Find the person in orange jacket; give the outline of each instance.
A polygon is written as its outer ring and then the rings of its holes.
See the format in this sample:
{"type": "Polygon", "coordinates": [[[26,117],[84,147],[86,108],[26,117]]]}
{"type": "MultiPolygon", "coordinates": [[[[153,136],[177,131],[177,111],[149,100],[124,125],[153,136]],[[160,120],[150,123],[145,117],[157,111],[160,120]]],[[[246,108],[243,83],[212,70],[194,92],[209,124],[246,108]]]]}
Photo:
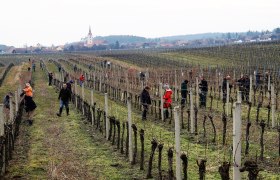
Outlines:
{"type": "Polygon", "coordinates": [[[36,108],[37,107],[35,102],[33,100],[33,90],[30,84],[31,83],[26,83],[25,86],[24,90],[23,88],[23,93],[21,94],[21,98],[24,94],[24,98],[25,110],[27,113],[27,121],[29,124],[30,125],[34,124],[33,123],[32,116],[33,118],[34,111],[36,108]]]}
{"type": "Polygon", "coordinates": [[[164,113],[164,119],[170,118],[169,117],[169,110],[167,109],[171,108],[172,100],[172,93],[173,93],[171,89],[170,89],[168,84],[166,83],[163,87],[165,90],[165,92],[163,96],[164,104],[163,103],[164,113]]]}
{"type": "Polygon", "coordinates": [[[84,84],[85,78],[83,74],[82,74],[79,79],[80,81],[80,86],[82,87],[83,82],[84,84]]]}

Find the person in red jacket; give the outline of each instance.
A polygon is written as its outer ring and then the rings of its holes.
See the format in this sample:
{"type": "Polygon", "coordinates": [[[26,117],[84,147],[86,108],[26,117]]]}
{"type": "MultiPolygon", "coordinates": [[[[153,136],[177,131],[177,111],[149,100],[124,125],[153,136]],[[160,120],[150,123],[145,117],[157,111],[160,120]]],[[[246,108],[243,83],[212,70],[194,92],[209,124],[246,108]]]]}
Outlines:
{"type": "Polygon", "coordinates": [[[168,84],[166,83],[163,87],[165,90],[165,92],[163,96],[164,104],[163,103],[164,113],[164,119],[170,118],[169,117],[169,110],[167,109],[171,108],[172,100],[172,93],[173,93],[171,89],[170,89],[168,84]]]}
{"type": "Polygon", "coordinates": [[[83,74],[82,74],[79,79],[80,81],[80,86],[82,87],[83,82],[84,84],[85,78],[83,74]]]}

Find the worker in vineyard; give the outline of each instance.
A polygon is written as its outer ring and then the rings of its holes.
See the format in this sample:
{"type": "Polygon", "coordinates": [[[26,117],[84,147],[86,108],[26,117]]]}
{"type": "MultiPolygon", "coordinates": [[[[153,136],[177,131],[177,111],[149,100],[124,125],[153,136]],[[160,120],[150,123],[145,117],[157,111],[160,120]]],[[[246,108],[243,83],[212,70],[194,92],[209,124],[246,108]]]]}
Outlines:
{"type": "Polygon", "coordinates": [[[51,71],[48,75],[49,81],[49,86],[53,85],[52,84],[53,77],[53,73],[51,71]]]}
{"type": "Polygon", "coordinates": [[[236,82],[238,82],[239,90],[241,93],[242,102],[243,101],[249,101],[249,94],[250,84],[250,80],[248,76],[246,75],[242,75],[242,77],[236,82]]]}
{"type": "Polygon", "coordinates": [[[41,60],[40,63],[40,69],[43,70],[43,64],[41,60]]]}
{"type": "Polygon", "coordinates": [[[59,113],[57,113],[57,116],[61,117],[62,112],[64,105],[66,109],[67,117],[69,114],[69,102],[71,98],[71,94],[68,88],[67,89],[67,84],[64,83],[62,89],[60,91],[58,99],[60,100],[60,106],[59,113]]]}
{"type": "Polygon", "coordinates": [[[34,124],[33,123],[33,115],[35,110],[37,106],[35,102],[33,100],[33,90],[30,84],[31,83],[26,83],[24,88],[23,91],[20,96],[23,97],[24,95],[24,100],[25,110],[27,114],[27,118],[26,122],[30,125],[34,124]]]}
{"type": "Polygon", "coordinates": [[[33,72],[35,72],[35,71],[36,66],[34,62],[32,65],[33,72]]]}
{"type": "Polygon", "coordinates": [[[9,117],[10,107],[10,101],[13,95],[12,91],[11,93],[10,91],[4,98],[3,102],[4,108],[5,121],[6,119],[5,123],[7,121],[9,117]]]}
{"type": "Polygon", "coordinates": [[[90,69],[88,70],[92,70],[93,67],[91,63],[88,68],[90,69]]]}
{"type": "Polygon", "coordinates": [[[193,73],[192,68],[189,73],[189,78],[191,84],[193,81],[193,73]]]}
{"type": "Polygon", "coordinates": [[[187,88],[188,80],[184,80],[181,84],[181,107],[184,108],[187,102],[187,91],[188,93],[187,88]]]}
{"type": "Polygon", "coordinates": [[[71,80],[66,83],[67,87],[67,88],[70,92],[72,95],[72,85],[74,82],[75,81],[71,80]]]}
{"type": "Polygon", "coordinates": [[[75,63],[73,70],[74,70],[75,73],[77,71],[77,67],[75,63]]]}
{"type": "Polygon", "coordinates": [[[199,82],[200,95],[199,93],[200,97],[200,107],[204,107],[206,108],[207,93],[208,91],[208,83],[202,75],[201,80],[200,84],[199,82]]]}
{"type": "Polygon", "coordinates": [[[85,78],[83,74],[82,74],[79,79],[80,84],[81,88],[83,84],[85,80],[85,78]]]}
{"type": "Polygon", "coordinates": [[[147,119],[147,114],[149,107],[150,104],[151,106],[151,99],[149,93],[150,87],[148,86],[146,86],[143,90],[140,96],[141,100],[141,103],[143,107],[142,118],[143,121],[147,119]]]}
{"type": "Polygon", "coordinates": [[[166,82],[163,87],[165,91],[163,97],[164,102],[163,106],[164,110],[164,119],[170,118],[169,117],[169,109],[171,108],[172,102],[172,93],[173,93],[168,84],[166,82]]]}
{"type": "Polygon", "coordinates": [[[61,68],[62,69],[60,65],[58,67],[58,71],[61,72],[61,68]]]}
{"type": "Polygon", "coordinates": [[[255,77],[256,75],[256,87],[254,88],[258,89],[261,83],[261,78],[262,76],[260,72],[256,73],[255,77]]]}

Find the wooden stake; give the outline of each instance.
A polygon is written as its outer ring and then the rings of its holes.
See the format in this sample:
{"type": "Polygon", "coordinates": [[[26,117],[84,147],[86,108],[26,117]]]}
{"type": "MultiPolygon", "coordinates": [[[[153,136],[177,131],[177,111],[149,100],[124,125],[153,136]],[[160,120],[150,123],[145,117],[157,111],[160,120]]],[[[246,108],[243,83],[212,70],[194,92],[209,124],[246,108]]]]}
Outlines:
{"type": "Polygon", "coordinates": [[[127,101],[128,115],[128,121],[129,137],[129,159],[131,163],[133,160],[133,154],[132,139],[132,120],[131,115],[132,111],[131,106],[131,97],[128,97],[127,101]]]}
{"type": "Polygon", "coordinates": [[[105,106],[106,120],[106,138],[108,141],[109,135],[109,121],[108,106],[108,95],[106,92],[104,98],[105,96],[105,106]]]}
{"type": "Polygon", "coordinates": [[[12,99],[10,96],[10,102],[9,100],[10,105],[9,103],[10,107],[10,112],[9,110],[10,115],[10,119],[8,124],[9,124],[13,123],[14,115],[14,109],[12,99]]]}
{"type": "Polygon", "coordinates": [[[16,113],[17,113],[19,109],[17,108],[19,108],[18,105],[19,104],[18,101],[18,93],[19,92],[15,91],[15,105],[16,113]]]}
{"type": "Polygon", "coordinates": [[[93,89],[91,89],[91,108],[92,122],[92,126],[94,123],[94,116],[92,106],[93,108],[94,102],[93,93],[93,89]]]}
{"type": "Polygon", "coordinates": [[[272,107],[271,105],[272,110],[271,108],[272,117],[271,115],[272,119],[272,128],[275,128],[276,125],[275,120],[275,113],[276,105],[275,101],[276,103],[275,98],[275,93],[274,84],[271,84],[271,103],[272,107]]]}
{"type": "Polygon", "coordinates": [[[2,104],[0,104],[0,135],[1,137],[4,136],[4,126],[5,122],[4,117],[4,111],[3,113],[4,105],[2,104]]]}
{"type": "Polygon", "coordinates": [[[249,102],[252,102],[252,96],[253,90],[252,92],[253,87],[252,89],[253,81],[252,75],[250,75],[250,83],[249,96],[249,102]]]}
{"type": "Polygon", "coordinates": [[[233,179],[240,180],[241,178],[241,174],[239,168],[240,170],[241,164],[241,126],[241,104],[240,102],[236,102],[234,106],[233,121],[233,179]]]}
{"type": "Polygon", "coordinates": [[[196,77],[196,103],[197,109],[199,106],[199,86],[198,77],[196,77]]]}
{"type": "Polygon", "coordinates": [[[177,83],[177,78],[176,69],[175,72],[175,88],[174,86],[175,94],[175,101],[176,103],[178,99],[178,95],[177,88],[178,90],[177,83]]]}
{"type": "Polygon", "coordinates": [[[76,93],[75,98],[75,103],[77,109],[78,106],[78,97],[77,96],[78,94],[77,81],[75,81],[75,95],[76,93]]]}
{"type": "Polygon", "coordinates": [[[180,180],[181,178],[181,160],[180,155],[181,157],[180,140],[180,129],[179,112],[179,106],[177,106],[174,108],[174,112],[175,128],[175,144],[176,160],[176,179],[180,180]]]}
{"type": "Polygon", "coordinates": [[[82,108],[82,112],[84,116],[85,114],[84,106],[85,96],[84,87],[84,83],[82,83],[82,101],[83,99],[82,108]]]}
{"type": "Polygon", "coordinates": [[[242,93],[243,92],[239,91],[237,93],[237,101],[238,103],[242,103],[242,93]]]}
{"type": "Polygon", "coordinates": [[[190,90],[190,112],[191,126],[191,132],[193,135],[194,131],[194,109],[193,100],[193,96],[192,87],[190,90]]]}
{"type": "Polygon", "coordinates": [[[227,80],[226,85],[226,89],[227,87],[226,92],[227,90],[226,103],[226,111],[228,117],[229,114],[229,103],[230,105],[229,100],[229,92],[230,94],[229,85],[229,80],[227,80]]]}
{"type": "Polygon", "coordinates": [[[164,105],[163,94],[162,84],[161,82],[159,86],[161,101],[161,118],[163,122],[164,120],[164,114],[163,103],[164,105]]]}

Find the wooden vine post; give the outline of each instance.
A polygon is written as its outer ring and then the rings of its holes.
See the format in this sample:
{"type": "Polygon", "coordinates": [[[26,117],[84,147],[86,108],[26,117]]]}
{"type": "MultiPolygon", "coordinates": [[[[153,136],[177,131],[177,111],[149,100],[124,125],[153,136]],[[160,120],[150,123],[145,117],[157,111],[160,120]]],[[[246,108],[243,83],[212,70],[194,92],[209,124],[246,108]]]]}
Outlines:
{"type": "Polygon", "coordinates": [[[230,91],[229,86],[229,80],[227,80],[226,85],[227,96],[226,97],[226,113],[228,117],[229,115],[229,103],[230,105],[229,100],[229,95],[230,91]]]}
{"type": "Polygon", "coordinates": [[[109,121],[108,106],[108,95],[106,92],[104,98],[105,96],[105,106],[106,120],[106,138],[108,141],[109,137],[109,121]]]}
{"type": "Polygon", "coordinates": [[[252,98],[253,88],[252,89],[253,85],[252,87],[253,83],[252,75],[250,75],[250,83],[249,96],[249,102],[252,102],[252,98]]]}
{"type": "Polygon", "coordinates": [[[241,104],[242,102],[242,92],[240,91],[238,91],[237,96],[237,102],[241,104]]]}
{"type": "Polygon", "coordinates": [[[271,77],[269,73],[268,78],[268,84],[267,89],[268,87],[267,91],[268,89],[267,93],[267,97],[270,98],[269,96],[269,92],[271,89],[271,77]]]}
{"type": "Polygon", "coordinates": [[[275,98],[276,100],[275,95],[275,93],[274,84],[271,84],[271,111],[272,115],[271,113],[272,121],[272,128],[275,128],[276,124],[275,121],[275,117],[276,103],[275,98]]]}
{"type": "Polygon", "coordinates": [[[78,106],[78,98],[77,100],[78,96],[77,98],[78,93],[77,82],[76,80],[75,83],[75,95],[76,93],[75,98],[75,103],[76,109],[78,106]]]}
{"type": "Polygon", "coordinates": [[[0,104],[0,136],[4,136],[4,125],[5,123],[3,111],[4,105],[2,104],[0,104]]]}
{"type": "Polygon", "coordinates": [[[240,102],[236,102],[234,105],[233,122],[233,178],[234,180],[237,179],[237,180],[241,179],[241,174],[239,168],[240,170],[241,164],[241,104],[240,102]]]}
{"type": "Polygon", "coordinates": [[[191,127],[191,132],[193,135],[194,131],[194,109],[193,100],[193,96],[192,89],[190,89],[190,113],[191,127]]]}
{"type": "MultiPolygon", "coordinates": [[[[93,89],[91,89],[91,106],[94,106],[94,102],[93,93],[93,89]]],[[[92,126],[94,123],[94,113],[92,108],[91,107],[91,112],[92,118],[91,116],[92,122],[92,126]]]]}
{"type": "Polygon", "coordinates": [[[174,88],[175,94],[175,102],[177,102],[178,98],[178,90],[177,92],[178,88],[177,83],[177,78],[176,69],[175,72],[175,84],[174,88]]]}
{"type": "Polygon", "coordinates": [[[198,77],[196,77],[196,107],[199,107],[199,84],[198,77]]]}
{"type": "Polygon", "coordinates": [[[161,107],[161,120],[164,121],[164,114],[163,103],[164,105],[163,94],[162,83],[160,83],[159,86],[161,101],[161,105],[160,103],[161,107]]]}
{"type": "Polygon", "coordinates": [[[99,92],[102,92],[102,77],[100,73],[99,86],[99,92]]]}
{"type": "Polygon", "coordinates": [[[179,112],[179,106],[177,106],[174,108],[174,112],[175,128],[175,145],[176,161],[176,179],[181,179],[181,157],[180,159],[181,155],[180,142],[180,129],[179,112]]]}
{"type": "Polygon", "coordinates": [[[84,83],[82,83],[82,101],[83,99],[82,108],[82,112],[84,116],[85,114],[84,104],[85,98],[84,85],[84,83]]]}
{"type": "Polygon", "coordinates": [[[15,109],[16,113],[17,113],[19,109],[17,108],[19,108],[18,103],[19,105],[18,100],[18,96],[19,98],[18,93],[19,92],[15,91],[15,109]]]}
{"type": "Polygon", "coordinates": [[[132,114],[131,103],[131,97],[128,97],[127,101],[128,115],[128,122],[129,138],[129,161],[132,162],[133,160],[133,154],[132,139],[132,119],[131,112],[132,114]]]}
{"type": "Polygon", "coordinates": [[[10,102],[9,107],[10,107],[9,114],[10,112],[9,116],[10,115],[9,123],[7,124],[12,124],[13,123],[14,115],[14,106],[11,96],[10,99],[9,104],[10,102]]]}
{"type": "MultiPolygon", "coordinates": [[[[5,127],[5,123],[3,111],[4,105],[2,104],[0,104],[0,136],[1,138],[4,137],[5,132],[4,132],[5,130],[4,125],[5,127]]],[[[3,164],[1,171],[0,169],[1,172],[1,175],[4,175],[6,170],[6,158],[5,160],[6,154],[5,155],[6,151],[5,146],[3,146],[3,152],[1,162],[2,160],[3,164]]]]}

